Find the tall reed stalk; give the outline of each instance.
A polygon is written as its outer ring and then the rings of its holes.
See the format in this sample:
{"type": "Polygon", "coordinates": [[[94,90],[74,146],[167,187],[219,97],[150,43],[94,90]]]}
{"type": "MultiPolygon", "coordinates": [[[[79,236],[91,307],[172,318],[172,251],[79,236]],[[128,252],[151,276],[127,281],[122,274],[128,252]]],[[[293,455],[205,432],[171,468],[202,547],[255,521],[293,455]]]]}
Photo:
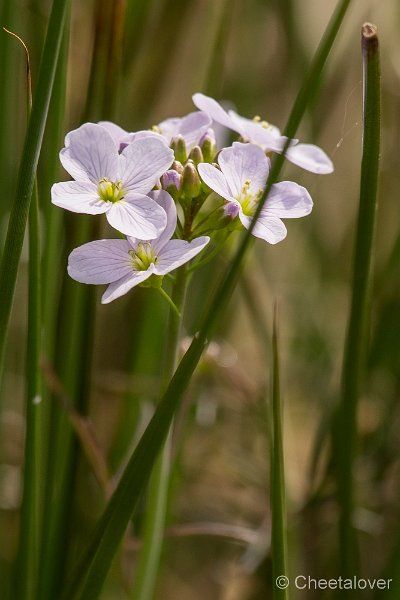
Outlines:
{"type": "Polygon", "coordinates": [[[363,146],[361,170],[360,195],[353,267],[352,294],[345,346],[342,373],[342,390],[334,441],[338,482],[338,494],[340,510],[340,563],[342,576],[351,576],[355,574],[356,564],[356,543],[353,525],[354,495],[353,470],[357,439],[357,409],[363,385],[366,354],[368,347],[368,334],[370,319],[370,300],[374,235],[376,216],[380,145],[380,69],[378,36],[376,26],[367,23],[362,26],[363,94],[363,146]]]}

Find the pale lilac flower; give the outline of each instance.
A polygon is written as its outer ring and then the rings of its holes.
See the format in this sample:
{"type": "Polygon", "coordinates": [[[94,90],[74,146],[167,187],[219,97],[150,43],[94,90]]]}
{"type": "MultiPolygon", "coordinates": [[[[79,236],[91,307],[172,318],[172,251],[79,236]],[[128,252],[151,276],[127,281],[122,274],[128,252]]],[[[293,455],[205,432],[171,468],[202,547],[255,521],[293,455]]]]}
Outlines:
{"type": "Polygon", "coordinates": [[[202,139],[209,130],[211,126],[211,119],[209,115],[204,112],[199,111],[195,111],[182,118],[170,118],[163,121],[157,125],[157,129],[166,140],[169,145],[177,135],[183,136],[188,154],[194,146],[199,145],[202,139]]]}
{"type": "MultiPolygon", "coordinates": [[[[193,97],[193,101],[197,108],[205,112],[216,122],[238,133],[243,140],[261,146],[265,152],[282,153],[288,137],[282,136],[278,128],[264,121],[247,119],[239,115],[233,110],[226,111],[216,100],[197,92],[193,97]]],[[[286,151],[286,158],[294,164],[314,173],[321,174],[328,174],[334,171],[332,162],[322,149],[315,145],[299,143],[294,138],[286,151]]]]}
{"type": "MultiPolygon", "coordinates": [[[[238,211],[238,216],[244,227],[249,228],[251,222],[266,185],[270,164],[262,149],[258,145],[235,142],[232,147],[221,150],[218,159],[220,169],[213,165],[202,163],[198,165],[199,174],[205,183],[228,202],[228,206],[233,205],[228,212],[233,215],[238,211]]],[[[273,185],[252,232],[255,236],[273,244],[278,242],[285,238],[287,233],[286,228],[281,219],[302,217],[310,213],[313,205],[311,198],[306,189],[293,182],[285,181],[273,185]]]]}
{"type": "Polygon", "coordinates": [[[107,130],[113,139],[120,153],[123,151],[125,147],[135,140],[149,138],[159,139],[165,143],[165,138],[161,134],[151,130],[143,130],[136,132],[132,132],[130,133],[114,123],[109,121],[101,121],[97,123],[107,130]]]}
{"type": "Polygon", "coordinates": [[[148,241],[130,237],[126,240],[112,239],[105,239],[87,243],[73,250],[69,257],[68,272],[71,277],[80,282],[90,284],[109,284],[102,298],[102,303],[108,303],[126,293],[135,286],[154,275],[161,277],[192,259],[206,246],[210,238],[206,236],[198,237],[190,242],[171,238],[175,231],[177,220],[176,207],[170,195],[162,190],[151,192],[151,196],[167,215],[167,224],[163,232],[154,240],[148,241]]]}
{"type": "Polygon", "coordinates": [[[133,235],[145,240],[155,238],[166,226],[166,217],[164,209],[147,195],[173,161],[173,152],[163,141],[153,138],[138,139],[131,143],[120,153],[110,134],[102,125],[87,123],[66,135],[66,147],[60,153],[60,159],[65,169],[76,180],[55,184],[52,188],[52,203],[73,212],[92,214],[105,214],[109,224],[126,235],[133,235]]]}
{"type": "Polygon", "coordinates": [[[199,111],[195,111],[181,118],[170,118],[163,121],[154,127],[154,130],[144,130],[132,133],[129,133],[114,123],[107,121],[100,121],[99,124],[105,128],[110,134],[121,151],[127,145],[135,140],[150,137],[163,139],[169,146],[173,139],[179,135],[183,137],[188,154],[194,146],[198,145],[207,133],[211,134],[212,130],[210,130],[211,123],[211,119],[206,113],[199,111]]]}

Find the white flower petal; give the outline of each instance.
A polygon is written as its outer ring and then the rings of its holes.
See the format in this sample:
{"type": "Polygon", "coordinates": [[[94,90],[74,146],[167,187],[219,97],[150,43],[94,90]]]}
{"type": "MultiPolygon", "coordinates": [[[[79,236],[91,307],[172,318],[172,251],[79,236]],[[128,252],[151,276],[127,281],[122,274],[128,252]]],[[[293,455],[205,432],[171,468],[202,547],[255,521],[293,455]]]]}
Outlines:
{"type": "Polygon", "coordinates": [[[196,111],[188,114],[186,117],[182,118],[179,127],[179,134],[183,136],[186,144],[187,151],[190,152],[193,147],[197,144],[210,127],[212,122],[211,118],[204,112],[200,111],[196,111]]]}
{"type": "Polygon", "coordinates": [[[165,211],[167,219],[166,227],[158,237],[152,244],[157,253],[169,241],[175,232],[177,221],[176,205],[169,193],[163,190],[153,191],[149,193],[149,197],[156,201],[159,206],[165,211]]]}
{"type": "Polygon", "coordinates": [[[237,128],[241,130],[241,135],[248,141],[252,143],[256,143],[261,145],[261,140],[265,141],[269,140],[272,144],[274,140],[278,140],[282,138],[280,131],[277,127],[265,122],[263,126],[260,121],[255,120],[244,117],[229,109],[228,113],[232,120],[237,124],[237,128]]]}
{"type": "Polygon", "coordinates": [[[209,187],[222,197],[230,201],[235,200],[233,197],[224,175],[218,168],[210,164],[206,163],[200,163],[198,166],[198,171],[202,179],[206,184],[209,187]]]}
{"type": "Polygon", "coordinates": [[[159,275],[164,275],[177,268],[190,260],[200,252],[208,243],[210,239],[208,236],[202,236],[189,242],[182,240],[170,240],[162,249],[157,258],[157,261],[155,267],[155,273],[159,275]]]}
{"type": "Polygon", "coordinates": [[[194,103],[196,107],[208,114],[213,120],[222,125],[239,133],[241,133],[240,127],[238,130],[238,125],[222,107],[217,101],[212,98],[200,93],[195,93],[192,97],[194,103]]]}
{"type": "Polygon", "coordinates": [[[124,139],[123,141],[126,143],[130,143],[136,140],[150,138],[157,139],[165,143],[165,141],[164,136],[157,132],[149,130],[140,130],[140,131],[128,134],[124,139]]]}
{"type": "Polygon", "coordinates": [[[67,210],[78,213],[95,214],[101,214],[107,212],[109,207],[107,202],[100,199],[96,187],[92,182],[74,181],[55,183],[51,189],[52,203],[67,210]]]}
{"type": "Polygon", "coordinates": [[[77,129],[67,134],[65,141],[66,147],[60,152],[60,159],[64,167],[75,179],[84,181],[89,180],[97,184],[102,178],[106,178],[111,181],[115,181],[117,177],[118,163],[118,149],[113,139],[108,131],[102,125],[91,123],[86,123],[77,129]]]}
{"type": "Polygon", "coordinates": [[[106,215],[111,226],[126,235],[134,237],[141,240],[149,240],[154,239],[162,232],[166,225],[167,221],[166,213],[155,201],[148,197],[140,194],[128,194],[124,199],[112,204],[106,215]]]}
{"type": "Polygon", "coordinates": [[[219,155],[218,160],[232,194],[236,198],[240,196],[246,181],[251,181],[249,192],[255,194],[264,188],[268,176],[269,168],[269,160],[259,146],[252,144],[245,144],[236,142],[229,148],[223,149],[219,155]]]}
{"type": "Polygon", "coordinates": [[[101,121],[97,123],[106,129],[113,139],[115,143],[117,148],[118,148],[122,140],[123,140],[129,135],[128,132],[123,129],[119,126],[112,122],[108,121],[101,121]]]}
{"type": "Polygon", "coordinates": [[[101,300],[102,304],[107,304],[130,291],[133,287],[139,284],[145,280],[150,277],[153,272],[153,265],[150,265],[150,268],[146,271],[134,271],[128,275],[115,282],[110,284],[104,293],[101,300]]]}
{"type": "MultiPolygon", "coordinates": [[[[260,215],[251,234],[266,241],[271,244],[275,244],[281,241],[286,237],[287,233],[285,225],[279,218],[272,216],[262,216],[260,215]]],[[[253,218],[244,215],[241,211],[239,215],[240,220],[244,226],[248,229],[253,218]]]]}
{"type": "Polygon", "coordinates": [[[68,265],[68,272],[71,278],[82,283],[93,284],[101,284],[114,282],[131,273],[133,269],[130,256],[128,253],[130,247],[129,243],[125,240],[103,239],[87,243],[73,250],[69,256],[68,265]]]}
{"type": "Polygon", "coordinates": [[[301,144],[303,143],[292,146],[286,151],[286,158],[298,166],[311,172],[318,174],[328,174],[333,172],[334,168],[332,162],[322,149],[315,145],[309,144],[301,144]]]}
{"type": "Polygon", "coordinates": [[[153,135],[134,139],[122,152],[120,161],[122,168],[119,179],[121,179],[125,188],[132,191],[144,194],[148,193],[157,182],[161,176],[171,165],[174,159],[174,153],[166,144],[162,139],[153,135]]]}
{"type": "Polygon", "coordinates": [[[285,181],[273,185],[263,208],[261,214],[274,216],[280,218],[296,218],[306,216],[311,212],[313,205],[311,197],[307,190],[303,187],[291,181],[285,181]]]}
{"type": "Polygon", "coordinates": [[[180,125],[182,121],[182,118],[175,117],[177,118],[169,118],[159,123],[157,127],[161,130],[161,134],[168,144],[170,144],[173,138],[178,135],[180,125]]]}

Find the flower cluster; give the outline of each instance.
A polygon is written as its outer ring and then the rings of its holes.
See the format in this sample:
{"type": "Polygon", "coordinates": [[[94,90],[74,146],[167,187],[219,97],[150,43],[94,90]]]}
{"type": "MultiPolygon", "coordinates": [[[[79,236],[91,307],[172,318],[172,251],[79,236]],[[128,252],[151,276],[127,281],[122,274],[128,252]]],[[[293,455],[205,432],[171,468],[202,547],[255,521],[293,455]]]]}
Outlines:
{"type": "MultiPolygon", "coordinates": [[[[75,213],[104,214],[109,224],[121,234],[120,239],[104,239],[90,242],[73,250],[69,257],[68,272],[73,279],[87,284],[109,284],[101,300],[107,304],[137,285],[161,288],[165,275],[189,261],[202,251],[219,230],[224,229],[228,235],[239,227],[249,228],[265,189],[270,167],[270,154],[283,152],[288,141],[277,128],[256,117],[252,121],[226,110],[214,99],[198,93],[193,96],[194,103],[199,110],[184,117],[167,119],[151,129],[132,133],[110,122],[87,123],[67,135],[60,156],[61,163],[74,181],[56,183],[52,188],[52,203],[75,213]],[[213,127],[216,123],[237,132],[241,137],[228,148],[217,149],[213,127]]],[[[312,200],[307,190],[294,182],[285,181],[273,184],[251,234],[273,244],[285,239],[287,231],[281,219],[305,216],[311,212],[312,200]]],[[[291,140],[285,156],[295,164],[314,173],[325,174],[334,171],[331,161],[319,147],[291,140]]]]}

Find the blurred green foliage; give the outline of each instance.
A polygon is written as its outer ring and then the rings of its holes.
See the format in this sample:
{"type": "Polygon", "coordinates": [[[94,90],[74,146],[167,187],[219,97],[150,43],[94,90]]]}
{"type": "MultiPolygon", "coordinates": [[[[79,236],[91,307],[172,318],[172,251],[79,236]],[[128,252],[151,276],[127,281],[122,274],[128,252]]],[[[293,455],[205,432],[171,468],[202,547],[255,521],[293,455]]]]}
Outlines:
{"type": "MultiPolygon", "coordinates": [[[[361,149],[361,73],[360,28],[365,19],[378,24],[382,52],[382,162],[368,369],[357,416],[360,435],[355,468],[356,525],[361,572],[365,578],[399,574],[400,388],[399,313],[400,245],[398,143],[400,136],[399,3],[395,0],[354,1],[326,68],[319,94],[304,120],[298,137],[323,147],[335,162],[335,174],[319,178],[287,163],[283,177],[307,186],[316,204],[308,220],[288,222],[288,239],[274,247],[257,242],[246,263],[244,275],[186,398],[177,426],[169,528],[158,595],[159,600],[246,600],[271,597],[269,486],[269,461],[265,419],[264,392],[269,381],[264,339],[270,335],[274,298],[280,301],[281,373],[285,402],[285,459],[287,487],[290,571],[325,578],[337,576],[337,510],[330,450],[330,419],[339,396],[340,376],[351,283],[351,263],[359,188],[361,149]]],[[[192,111],[191,94],[200,90],[234,104],[239,113],[250,117],[257,114],[282,128],[336,2],[305,0],[120,0],[96,2],[72,2],[67,88],[67,110],[62,133],[88,120],[112,119],[128,130],[147,128],[165,118],[192,111]]],[[[148,420],[157,391],[166,313],[164,304],[151,290],[137,290],[112,305],[100,306],[97,290],[87,304],[96,314],[93,350],[87,349],[86,363],[76,357],[76,371],[84,365],[88,382],[76,392],[63,381],[69,334],[85,313],[69,310],[64,298],[57,316],[58,357],[46,346],[44,377],[53,413],[59,411],[70,428],[64,405],[80,401],[80,410],[89,415],[100,453],[114,476],[148,420]]],[[[0,546],[0,589],[7,590],[17,549],[23,466],[27,256],[24,250],[13,309],[0,416],[0,536],[8,542],[0,546]]],[[[3,192],[0,207],[0,240],[4,239],[26,127],[24,57],[13,39],[0,31],[0,177],[3,192]]],[[[109,490],[100,485],[80,438],[68,481],[67,538],[63,538],[64,575],[81,549],[105,503],[109,490]]],[[[0,1],[0,24],[20,34],[30,50],[34,85],[51,4],[47,0],[0,1]]],[[[130,598],[144,505],[144,498],[103,592],[104,600],[130,598]]],[[[205,302],[229,256],[230,249],[212,266],[202,269],[193,281],[185,324],[188,337],[196,332],[205,302]]],[[[66,257],[78,232],[85,232],[84,217],[63,215],[55,260],[57,308],[60,290],[79,286],[65,282],[66,257]]],[[[48,215],[57,117],[51,112],[38,171],[42,215],[48,215]]],[[[327,597],[325,592],[312,592],[312,598],[327,597]]],[[[298,591],[293,598],[309,597],[298,591]]]]}

